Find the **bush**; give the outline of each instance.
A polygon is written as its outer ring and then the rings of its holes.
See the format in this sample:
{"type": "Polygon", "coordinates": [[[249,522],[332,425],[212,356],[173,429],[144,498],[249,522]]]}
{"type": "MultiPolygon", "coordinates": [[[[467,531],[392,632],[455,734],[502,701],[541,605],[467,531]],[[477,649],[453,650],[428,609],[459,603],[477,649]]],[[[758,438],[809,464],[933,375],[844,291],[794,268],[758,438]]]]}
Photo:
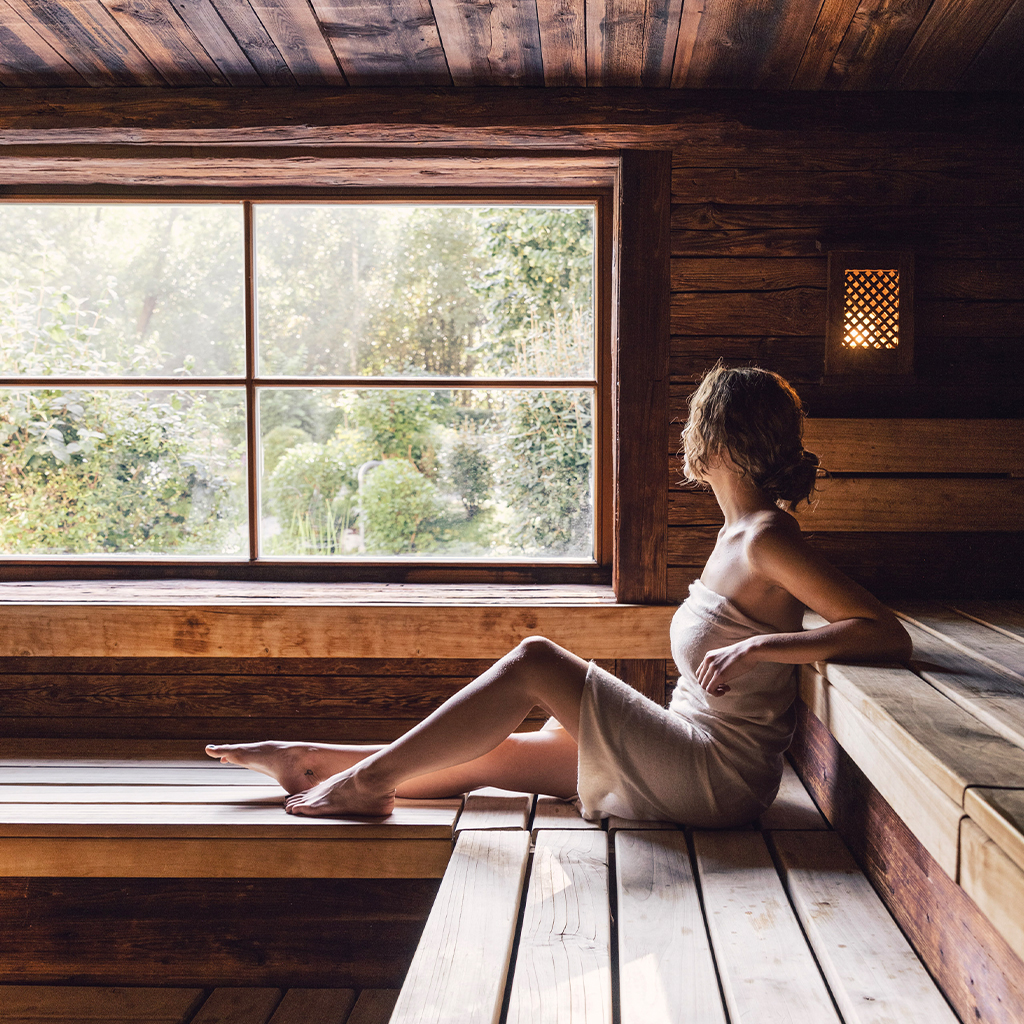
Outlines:
{"type": "Polygon", "coordinates": [[[443,530],[444,506],[436,485],[420,473],[410,461],[391,458],[365,476],[363,485],[361,509],[367,551],[382,554],[400,554],[431,551],[437,546],[438,536],[443,530]]]}

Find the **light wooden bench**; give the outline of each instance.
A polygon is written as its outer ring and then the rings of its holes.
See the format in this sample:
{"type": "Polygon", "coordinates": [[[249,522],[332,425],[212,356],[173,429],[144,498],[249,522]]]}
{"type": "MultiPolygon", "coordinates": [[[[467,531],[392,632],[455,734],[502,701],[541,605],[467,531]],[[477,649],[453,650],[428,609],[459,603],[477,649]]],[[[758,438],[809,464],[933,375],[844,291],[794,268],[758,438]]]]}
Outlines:
{"type": "Polygon", "coordinates": [[[835,832],[831,832],[793,771],[788,770],[779,799],[755,828],[737,831],[683,831],[659,822],[606,821],[602,827],[573,815],[572,805],[538,800],[531,828],[460,829],[452,858],[395,1008],[392,1023],[471,1021],[655,1024],[751,1020],[814,1024],[879,1024],[890,1021],[954,1024],[955,1016],[835,832]]]}
{"type": "MultiPolygon", "coordinates": [[[[863,857],[879,860],[876,882],[891,893],[890,905],[904,910],[903,922],[919,947],[929,947],[930,963],[965,1017],[970,1013],[982,1019],[1016,1019],[1024,1010],[1024,675],[1024,605],[1020,602],[905,602],[895,606],[914,642],[913,660],[906,666],[819,665],[802,669],[801,696],[814,719],[821,724],[913,838],[903,843],[896,833],[871,837],[862,845],[863,857]],[[989,998],[972,978],[982,972],[998,979],[989,998]],[[886,867],[882,850],[903,846],[902,877],[891,867],[901,859],[890,852],[886,867]],[[922,849],[928,865],[916,872],[911,865],[914,843],[922,849]],[[942,933],[952,926],[963,932],[958,938],[942,933]]],[[[871,793],[852,790],[838,761],[821,768],[812,753],[801,767],[815,781],[823,803],[833,803],[833,821],[849,818],[847,835],[865,827],[866,815],[851,811],[852,800],[870,807],[871,793]]]]}

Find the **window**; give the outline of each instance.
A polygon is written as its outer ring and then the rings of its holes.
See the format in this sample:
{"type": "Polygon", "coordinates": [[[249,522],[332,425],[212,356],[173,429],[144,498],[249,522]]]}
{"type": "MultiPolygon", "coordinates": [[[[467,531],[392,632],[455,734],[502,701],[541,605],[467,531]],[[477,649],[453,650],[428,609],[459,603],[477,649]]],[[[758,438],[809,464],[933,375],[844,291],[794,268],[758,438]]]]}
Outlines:
{"type": "Polygon", "coordinates": [[[291,201],[23,203],[0,206],[0,492],[7,512],[0,522],[0,556],[18,558],[263,562],[315,560],[335,566],[372,563],[595,564],[606,563],[607,495],[608,341],[601,316],[600,203],[594,198],[452,203],[291,201]]]}

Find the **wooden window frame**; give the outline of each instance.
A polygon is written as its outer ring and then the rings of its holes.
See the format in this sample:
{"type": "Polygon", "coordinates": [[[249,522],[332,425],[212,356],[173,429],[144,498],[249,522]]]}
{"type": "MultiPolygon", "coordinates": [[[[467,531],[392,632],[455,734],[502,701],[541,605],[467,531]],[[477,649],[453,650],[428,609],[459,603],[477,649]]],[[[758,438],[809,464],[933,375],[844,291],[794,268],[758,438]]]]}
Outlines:
{"type": "MultiPolygon", "coordinates": [[[[553,584],[612,585],[620,603],[663,603],[666,590],[667,490],[664,470],[667,448],[670,152],[630,151],[619,154],[579,155],[588,182],[559,187],[557,172],[542,180],[537,176],[520,188],[504,169],[499,183],[489,186],[481,181],[479,153],[473,155],[471,186],[423,188],[421,176],[410,187],[369,188],[361,183],[341,189],[298,187],[291,181],[277,189],[259,181],[249,188],[148,186],[132,187],[113,177],[94,186],[50,184],[5,190],[4,201],[275,201],[393,201],[400,199],[437,203],[484,201],[594,201],[598,212],[596,295],[598,407],[595,411],[595,563],[549,562],[342,561],[307,559],[287,561],[241,560],[102,559],[95,557],[10,556],[0,560],[0,580],[185,578],[359,582],[553,584]],[[592,170],[595,164],[611,170],[603,176],[592,170]]],[[[255,426],[250,414],[248,431],[251,451],[255,426]]],[[[247,371],[247,391],[254,390],[253,376],[247,371]]],[[[573,167],[571,155],[561,163],[573,167]]]]}

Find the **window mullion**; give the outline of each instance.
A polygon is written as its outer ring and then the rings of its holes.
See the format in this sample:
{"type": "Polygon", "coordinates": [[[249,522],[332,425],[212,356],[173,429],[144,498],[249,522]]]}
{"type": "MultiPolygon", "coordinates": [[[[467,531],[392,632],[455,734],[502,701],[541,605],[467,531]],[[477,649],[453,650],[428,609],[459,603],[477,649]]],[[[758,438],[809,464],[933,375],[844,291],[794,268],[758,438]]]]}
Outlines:
{"type": "Polygon", "coordinates": [[[258,432],[258,412],[255,380],[256,376],[255,261],[253,227],[253,203],[246,200],[243,205],[244,241],[244,290],[245,334],[247,465],[246,471],[249,538],[249,561],[259,560],[259,498],[257,474],[258,432]]]}

